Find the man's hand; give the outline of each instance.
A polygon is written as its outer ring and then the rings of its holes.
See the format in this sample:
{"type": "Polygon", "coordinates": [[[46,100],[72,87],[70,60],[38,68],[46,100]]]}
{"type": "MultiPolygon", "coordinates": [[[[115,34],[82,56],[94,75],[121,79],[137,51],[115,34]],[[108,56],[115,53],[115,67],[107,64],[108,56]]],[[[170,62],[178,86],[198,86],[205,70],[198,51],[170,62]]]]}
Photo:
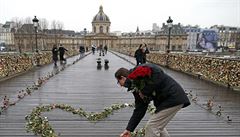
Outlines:
{"type": "Polygon", "coordinates": [[[131,137],[131,135],[130,131],[126,130],[119,136],[122,137],[131,137]]]}
{"type": "Polygon", "coordinates": [[[139,91],[139,95],[143,100],[145,96],[140,92],[139,91]]]}

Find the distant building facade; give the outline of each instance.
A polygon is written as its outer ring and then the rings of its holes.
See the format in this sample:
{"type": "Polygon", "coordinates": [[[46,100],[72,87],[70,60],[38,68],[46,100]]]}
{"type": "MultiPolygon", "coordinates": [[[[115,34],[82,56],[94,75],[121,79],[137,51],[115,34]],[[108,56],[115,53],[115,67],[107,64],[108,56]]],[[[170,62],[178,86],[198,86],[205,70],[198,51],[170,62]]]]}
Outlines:
{"type": "Polygon", "coordinates": [[[196,51],[197,49],[197,43],[198,39],[201,29],[197,26],[187,26],[183,27],[183,28],[185,32],[186,32],[188,36],[187,37],[187,50],[190,51],[196,51]]]}
{"type": "Polygon", "coordinates": [[[152,28],[152,32],[156,33],[156,32],[160,31],[160,27],[156,24],[158,23],[153,23],[152,28]]]}
{"type": "MultiPolygon", "coordinates": [[[[111,23],[110,19],[104,12],[101,5],[97,14],[93,17],[92,24],[92,28],[90,32],[85,29],[79,33],[73,31],[56,29],[43,29],[39,28],[37,34],[37,46],[36,43],[36,36],[33,24],[25,24],[14,33],[14,46],[13,50],[21,52],[29,51],[35,51],[37,47],[40,50],[51,50],[54,44],[55,45],[63,44],[64,48],[77,50],[80,45],[90,48],[93,45],[97,47],[103,46],[107,46],[110,48],[123,49],[131,51],[135,51],[139,46],[141,44],[147,44],[149,49],[153,51],[158,51],[166,52],[167,48],[168,40],[168,29],[167,25],[163,23],[162,27],[160,28],[155,24],[153,26],[153,30],[141,31],[138,26],[136,32],[126,33],[122,33],[118,32],[112,33],[111,30],[111,23]]],[[[170,42],[170,51],[187,51],[187,33],[185,32],[180,24],[177,24],[172,27],[171,31],[170,42]]]]}
{"type": "MultiPolygon", "coordinates": [[[[176,24],[174,24],[171,29],[170,41],[170,45],[169,50],[172,51],[186,51],[187,49],[187,34],[182,27],[180,23],[176,24]]],[[[161,31],[157,33],[156,38],[156,40],[159,42],[156,42],[156,45],[159,46],[161,51],[165,51],[167,50],[168,40],[169,29],[167,24],[163,23],[162,26],[161,31]]]]}
{"type": "Polygon", "coordinates": [[[221,26],[215,25],[210,28],[214,29],[217,33],[218,31],[219,39],[218,43],[219,47],[220,47],[226,50],[230,49],[234,49],[239,50],[240,48],[240,28],[227,26],[219,25],[221,26]]]}
{"type": "Polygon", "coordinates": [[[1,43],[6,46],[7,49],[11,50],[13,49],[15,44],[14,36],[15,30],[16,32],[15,23],[13,22],[6,22],[6,23],[1,25],[0,28],[0,43],[1,43]]]}

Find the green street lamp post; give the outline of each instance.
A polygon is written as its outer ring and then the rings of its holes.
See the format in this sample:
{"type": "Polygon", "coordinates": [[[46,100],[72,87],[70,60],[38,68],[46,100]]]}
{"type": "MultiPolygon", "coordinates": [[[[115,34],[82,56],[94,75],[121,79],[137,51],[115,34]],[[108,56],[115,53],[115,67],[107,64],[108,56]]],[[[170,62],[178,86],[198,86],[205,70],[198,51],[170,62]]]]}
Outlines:
{"type": "Polygon", "coordinates": [[[166,61],[166,67],[169,67],[169,60],[170,46],[170,38],[171,34],[172,24],[173,21],[169,15],[169,17],[167,21],[168,27],[168,42],[166,50],[167,54],[166,61]]]}
{"type": "Polygon", "coordinates": [[[169,19],[167,20],[168,28],[168,40],[167,49],[167,53],[171,52],[170,51],[170,38],[171,34],[172,24],[173,21],[169,15],[169,19]]]}
{"type": "Polygon", "coordinates": [[[34,18],[32,21],[33,21],[33,25],[35,29],[35,40],[36,44],[35,42],[36,46],[35,48],[36,52],[38,52],[38,48],[37,39],[37,35],[38,23],[39,21],[36,17],[35,15],[34,18]]]}

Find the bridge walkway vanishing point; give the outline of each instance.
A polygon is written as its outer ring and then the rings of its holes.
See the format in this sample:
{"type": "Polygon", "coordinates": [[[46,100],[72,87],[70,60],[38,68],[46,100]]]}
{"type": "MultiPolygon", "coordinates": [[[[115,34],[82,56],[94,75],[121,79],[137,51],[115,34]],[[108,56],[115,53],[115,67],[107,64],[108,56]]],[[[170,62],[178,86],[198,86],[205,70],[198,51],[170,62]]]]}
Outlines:
{"type": "MultiPolygon", "coordinates": [[[[123,67],[130,68],[134,67],[131,62],[135,62],[134,58],[114,52],[112,53],[108,52],[108,54],[104,56],[93,55],[91,54],[76,62],[77,56],[68,59],[65,69],[52,77],[43,84],[39,89],[34,91],[31,95],[26,96],[14,105],[10,107],[0,115],[0,137],[8,137],[35,136],[32,132],[26,133],[26,123],[25,116],[31,113],[34,108],[41,105],[58,104],[67,104],[76,108],[82,107],[86,112],[100,112],[106,107],[110,106],[117,103],[131,103],[134,101],[133,96],[124,89],[118,86],[114,77],[114,73],[118,68],[123,67]],[[109,59],[109,69],[103,68],[97,70],[97,58],[105,59],[109,59]]],[[[168,125],[167,128],[172,137],[222,137],[240,137],[240,94],[222,87],[196,78],[182,73],[163,68],[165,72],[169,74],[179,82],[188,93],[191,91],[192,105],[181,110],[168,125]],[[213,103],[214,105],[211,111],[206,109],[207,100],[214,96],[213,103]],[[215,112],[219,111],[218,105],[222,106],[221,116],[217,116],[215,112]],[[231,120],[226,119],[228,115],[231,120]]],[[[89,122],[86,118],[56,109],[52,111],[43,113],[42,116],[46,116],[54,130],[62,136],[67,137],[118,137],[120,133],[124,130],[131,115],[133,108],[125,108],[117,111],[105,119],[95,123],[89,122]]],[[[7,95],[12,100],[16,100],[19,91],[33,84],[39,77],[43,77],[56,70],[52,63],[32,70],[13,78],[0,82],[0,93],[1,101],[3,96],[7,95]]],[[[137,128],[138,129],[143,127],[150,115],[148,113],[137,128]]],[[[58,64],[60,70],[62,65],[58,64]]]]}

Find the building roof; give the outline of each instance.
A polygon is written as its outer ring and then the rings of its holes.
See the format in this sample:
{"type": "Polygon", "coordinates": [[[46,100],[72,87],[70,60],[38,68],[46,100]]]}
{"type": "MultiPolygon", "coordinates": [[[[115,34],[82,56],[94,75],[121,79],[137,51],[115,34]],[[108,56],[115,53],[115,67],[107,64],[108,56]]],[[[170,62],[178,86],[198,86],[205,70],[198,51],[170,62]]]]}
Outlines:
{"type": "Polygon", "coordinates": [[[33,24],[23,24],[21,28],[17,30],[18,32],[23,33],[35,33],[34,27],[33,24]]]}
{"type": "Polygon", "coordinates": [[[109,18],[103,11],[103,7],[101,6],[100,5],[99,11],[94,17],[92,22],[109,22],[110,24],[110,19],[109,18]]]}
{"type": "MultiPolygon", "coordinates": [[[[180,23],[177,24],[175,25],[176,24],[172,25],[171,32],[172,35],[186,35],[186,33],[180,23]]],[[[160,33],[159,31],[158,34],[168,34],[169,32],[168,24],[163,23],[160,33]]]]}

